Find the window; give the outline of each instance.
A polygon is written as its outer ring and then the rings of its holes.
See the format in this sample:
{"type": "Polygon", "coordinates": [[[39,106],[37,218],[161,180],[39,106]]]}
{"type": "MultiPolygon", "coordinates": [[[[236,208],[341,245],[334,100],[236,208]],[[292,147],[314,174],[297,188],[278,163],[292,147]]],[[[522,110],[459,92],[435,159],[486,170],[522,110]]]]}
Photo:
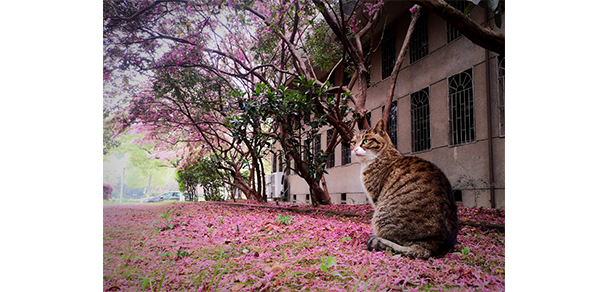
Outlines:
{"type": "Polygon", "coordinates": [[[346,165],[351,163],[351,150],[348,142],[343,141],[341,144],[342,146],[341,145],[342,152],[341,150],[342,156],[342,165],[346,165]]]}
{"type": "Polygon", "coordinates": [[[429,96],[429,87],[422,90],[411,94],[411,130],[412,152],[418,152],[428,150],[430,149],[430,119],[429,96]]]}
{"type": "Polygon", "coordinates": [[[275,153],[273,154],[272,167],[272,172],[277,172],[277,154],[275,153]]]}
{"type": "Polygon", "coordinates": [[[497,62],[498,66],[498,95],[499,117],[499,135],[504,137],[505,133],[505,75],[505,61],[504,63],[505,58],[501,55],[502,56],[498,56],[497,62]]]}
{"type": "Polygon", "coordinates": [[[427,14],[425,10],[421,12],[421,14],[415,26],[413,33],[412,38],[409,45],[409,49],[410,63],[413,63],[428,55],[428,25],[427,14]]]}
{"type": "Polygon", "coordinates": [[[457,145],[473,141],[474,141],[475,137],[474,104],[474,99],[472,79],[472,69],[469,69],[461,73],[448,78],[449,112],[450,118],[451,145],[457,145]]]}
{"type": "MultiPolygon", "coordinates": [[[[335,151],[331,151],[328,156],[327,159],[326,169],[327,168],[331,168],[335,166],[335,151]]],[[[332,129],[327,130],[327,147],[330,145],[331,139],[334,133],[334,128],[332,129]]]]}
{"type": "MultiPolygon", "coordinates": [[[[462,35],[460,31],[457,30],[457,29],[447,22],[446,24],[447,30],[447,43],[454,41],[462,35]]],[[[463,12],[469,3],[467,2],[469,1],[447,1],[449,4],[458,10],[463,12]]]]}
{"type": "MultiPolygon", "coordinates": [[[[387,132],[395,148],[397,147],[397,101],[393,101],[391,105],[390,111],[390,115],[388,120],[386,132],[387,132]]],[[[382,108],[382,113],[385,109],[385,106],[383,107],[382,108]]]]}
{"type": "Polygon", "coordinates": [[[306,194],[306,202],[309,203],[310,199],[310,194],[306,194]]]}
{"type": "Polygon", "coordinates": [[[341,193],[341,205],[345,205],[347,200],[346,195],[346,193],[341,193]]]}
{"type": "Polygon", "coordinates": [[[390,76],[394,67],[396,57],[395,54],[396,47],[395,28],[391,27],[384,31],[382,43],[382,80],[390,76]]]}
{"type": "Polygon", "coordinates": [[[303,147],[303,151],[302,158],[304,162],[311,162],[312,157],[311,154],[311,143],[312,143],[311,139],[306,139],[304,144],[303,147]]]}

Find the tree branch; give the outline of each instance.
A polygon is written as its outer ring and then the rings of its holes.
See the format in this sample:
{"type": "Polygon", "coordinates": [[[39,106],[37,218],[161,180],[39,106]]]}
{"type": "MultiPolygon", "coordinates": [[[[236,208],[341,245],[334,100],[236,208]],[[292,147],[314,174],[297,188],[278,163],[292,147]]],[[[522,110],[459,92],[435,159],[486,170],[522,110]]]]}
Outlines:
{"type": "Polygon", "coordinates": [[[391,109],[391,105],[393,98],[397,80],[398,73],[400,72],[400,68],[405,58],[407,51],[408,46],[412,37],[417,21],[421,13],[421,7],[417,4],[411,8],[412,14],[411,21],[409,26],[407,32],[396,61],[392,72],[390,78],[389,84],[389,88],[386,95],[386,100],[382,118],[387,126],[390,113],[391,109]]]}
{"type": "Polygon", "coordinates": [[[505,55],[505,35],[502,33],[495,32],[489,28],[483,27],[472,20],[463,13],[442,0],[417,0],[413,2],[429,9],[436,14],[449,23],[475,44],[486,49],[490,50],[502,55],[505,55]]]}

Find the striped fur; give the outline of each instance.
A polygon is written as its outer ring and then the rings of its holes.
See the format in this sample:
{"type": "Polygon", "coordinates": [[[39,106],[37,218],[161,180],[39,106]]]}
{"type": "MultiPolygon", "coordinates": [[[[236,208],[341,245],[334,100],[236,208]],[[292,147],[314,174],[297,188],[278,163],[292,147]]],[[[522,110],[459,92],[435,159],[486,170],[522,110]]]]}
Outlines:
{"type": "Polygon", "coordinates": [[[385,123],[381,119],[374,128],[359,133],[352,141],[352,153],[362,165],[361,179],[375,211],[372,220],[372,234],[367,243],[368,249],[382,251],[389,249],[405,256],[415,258],[425,258],[441,256],[453,248],[457,235],[457,208],[450,183],[442,171],[432,163],[414,156],[404,157],[393,146],[389,137],[385,131],[385,123]]]}

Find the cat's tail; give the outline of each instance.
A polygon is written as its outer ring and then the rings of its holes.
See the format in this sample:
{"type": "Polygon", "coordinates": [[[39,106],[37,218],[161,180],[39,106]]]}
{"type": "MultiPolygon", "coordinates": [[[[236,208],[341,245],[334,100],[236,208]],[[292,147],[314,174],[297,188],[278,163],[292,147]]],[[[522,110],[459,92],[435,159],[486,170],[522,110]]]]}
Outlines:
{"type": "Polygon", "coordinates": [[[375,250],[380,251],[385,251],[389,249],[394,252],[410,258],[416,258],[427,259],[433,255],[431,250],[420,245],[415,242],[408,243],[407,245],[400,245],[396,243],[386,239],[378,237],[373,234],[367,242],[367,247],[369,251],[375,250]]]}

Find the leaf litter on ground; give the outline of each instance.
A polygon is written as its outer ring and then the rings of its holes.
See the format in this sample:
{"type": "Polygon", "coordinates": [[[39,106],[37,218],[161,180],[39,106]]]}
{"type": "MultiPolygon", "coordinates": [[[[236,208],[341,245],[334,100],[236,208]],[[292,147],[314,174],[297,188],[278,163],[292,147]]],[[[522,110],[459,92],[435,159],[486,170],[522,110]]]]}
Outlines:
{"type": "MultiPolygon", "coordinates": [[[[460,226],[456,248],[443,257],[425,260],[404,258],[388,252],[370,252],[366,250],[366,241],[370,235],[370,216],[334,216],[319,212],[297,213],[288,210],[258,207],[274,205],[248,202],[249,206],[236,206],[205,202],[197,203],[180,203],[159,205],[133,204],[117,205],[104,205],[104,290],[139,291],[370,291],[428,291],[432,290],[459,291],[503,291],[505,286],[504,233],[470,226],[460,226]],[[168,228],[168,222],[159,222],[159,216],[171,213],[173,228],[168,228]]],[[[460,220],[465,219],[495,223],[504,223],[504,210],[459,207],[460,220]]],[[[331,205],[318,208],[295,206],[304,209],[372,214],[370,206],[331,205]]]]}

